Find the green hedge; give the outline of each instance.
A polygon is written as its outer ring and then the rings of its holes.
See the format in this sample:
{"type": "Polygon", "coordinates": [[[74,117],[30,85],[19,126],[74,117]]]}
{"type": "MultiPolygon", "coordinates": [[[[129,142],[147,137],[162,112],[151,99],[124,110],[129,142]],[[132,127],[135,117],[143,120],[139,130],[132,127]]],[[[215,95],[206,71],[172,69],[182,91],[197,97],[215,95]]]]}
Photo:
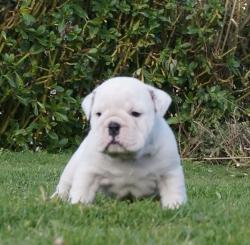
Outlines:
{"type": "Polygon", "coordinates": [[[249,39],[249,4],[244,1],[225,1],[220,0],[202,1],[182,1],[172,0],[160,1],[138,0],[134,1],[124,0],[101,0],[85,1],[75,0],[69,1],[63,0],[41,1],[23,0],[21,1],[9,1],[9,4],[0,3],[0,107],[0,147],[9,148],[16,150],[44,148],[51,151],[56,151],[77,145],[85,135],[86,123],[80,107],[80,100],[98,84],[107,78],[119,75],[135,76],[146,82],[164,89],[172,95],[174,102],[167,117],[181,138],[182,148],[187,156],[191,151],[187,147],[191,139],[199,135],[202,127],[213,130],[232,118],[246,122],[250,110],[246,107],[249,100],[249,39]]]}

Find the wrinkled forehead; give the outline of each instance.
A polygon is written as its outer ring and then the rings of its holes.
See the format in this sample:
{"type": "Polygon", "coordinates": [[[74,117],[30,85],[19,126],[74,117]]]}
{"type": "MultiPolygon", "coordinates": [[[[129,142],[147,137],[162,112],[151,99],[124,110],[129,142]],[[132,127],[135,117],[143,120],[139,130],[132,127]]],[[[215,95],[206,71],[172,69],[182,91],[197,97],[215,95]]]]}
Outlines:
{"type": "Polygon", "coordinates": [[[95,94],[95,98],[93,107],[109,108],[114,107],[120,107],[124,108],[131,109],[131,107],[143,108],[148,106],[153,103],[152,102],[150,94],[147,88],[142,84],[132,84],[134,85],[123,83],[125,84],[119,83],[111,83],[113,84],[108,84],[104,86],[100,86],[96,91],[95,94]]]}

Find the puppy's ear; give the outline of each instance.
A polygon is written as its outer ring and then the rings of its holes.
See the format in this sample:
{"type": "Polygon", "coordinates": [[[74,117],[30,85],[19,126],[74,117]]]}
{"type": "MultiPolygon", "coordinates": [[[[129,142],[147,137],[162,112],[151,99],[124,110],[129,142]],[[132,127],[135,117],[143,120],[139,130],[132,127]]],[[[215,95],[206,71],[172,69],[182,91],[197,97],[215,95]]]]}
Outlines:
{"type": "Polygon", "coordinates": [[[146,85],[148,88],[152,99],[154,104],[155,110],[160,116],[164,116],[172,101],[171,97],[167,93],[162,90],[155,88],[149,85],[146,85]]]}
{"type": "Polygon", "coordinates": [[[86,116],[87,120],[90,120],[91,112],[94,101],[94,98],[95,92],[93,92],[91,93],[84,98],[81,105],[84,112],[86,116]]]}

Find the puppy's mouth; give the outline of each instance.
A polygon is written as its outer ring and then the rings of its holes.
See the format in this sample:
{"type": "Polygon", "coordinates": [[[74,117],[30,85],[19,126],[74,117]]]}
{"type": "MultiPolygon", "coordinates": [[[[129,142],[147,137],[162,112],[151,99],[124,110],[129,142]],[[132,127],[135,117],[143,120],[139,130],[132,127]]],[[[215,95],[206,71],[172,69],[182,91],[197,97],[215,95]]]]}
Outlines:
{"type": "Polygon", "coordinates": [[[118,141],[114,139],[116,138],[113,138],[107,145],[104,150],[104,152],[108,152],[108,149],[111,147],[109,146],[116,145],[120,147],[125,151],[127,151],[127,149],[118,141]]]}
{"type": "Polygon", "coordinates": [[[113,158],[119,158],[119,159],[127,161],[128,160],[132,160],[136,158],[137,154],[137,152],[133,152],[128,150],[125,146],[118,141],[113,138],[106,146],[104,150],[103,149],[103,153],[108,155],[113,158]]]}

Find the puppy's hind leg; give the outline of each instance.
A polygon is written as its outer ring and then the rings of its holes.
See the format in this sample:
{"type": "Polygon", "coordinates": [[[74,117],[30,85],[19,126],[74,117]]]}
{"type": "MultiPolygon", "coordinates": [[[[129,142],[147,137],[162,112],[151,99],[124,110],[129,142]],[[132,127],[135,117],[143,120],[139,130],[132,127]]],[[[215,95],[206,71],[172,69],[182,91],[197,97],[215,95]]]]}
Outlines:
{"type": "Polygon", "coordinates": [[[71,188],[74,176],[77,168],[81,163],[81,161],[83,157],[83,150],[84,144],[82,143],[77,150],[73,155],[68,163],[64,169],[59,181],[58,186],[57,184],[56,191],[51,195],[51,199],[52,198],[58,197],[63,200],[67,200],[69,197],[69,192],[71,188]]]}

